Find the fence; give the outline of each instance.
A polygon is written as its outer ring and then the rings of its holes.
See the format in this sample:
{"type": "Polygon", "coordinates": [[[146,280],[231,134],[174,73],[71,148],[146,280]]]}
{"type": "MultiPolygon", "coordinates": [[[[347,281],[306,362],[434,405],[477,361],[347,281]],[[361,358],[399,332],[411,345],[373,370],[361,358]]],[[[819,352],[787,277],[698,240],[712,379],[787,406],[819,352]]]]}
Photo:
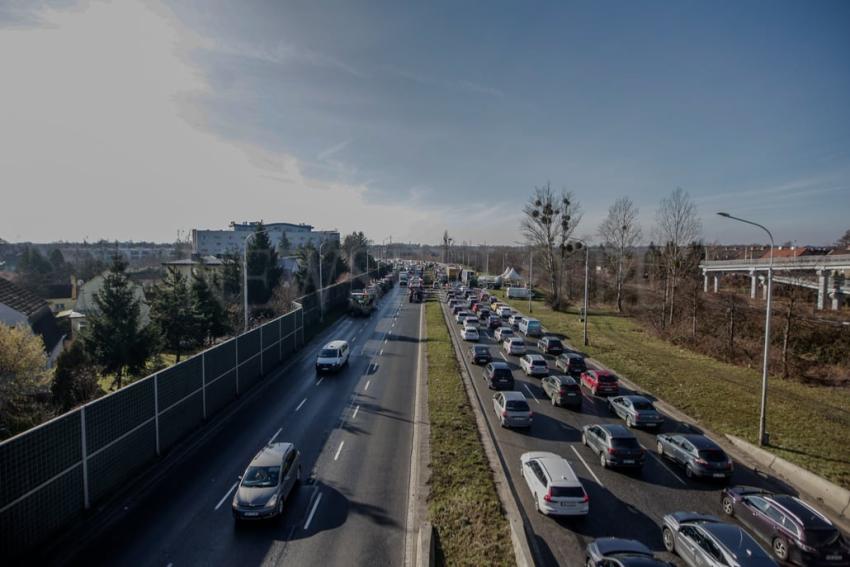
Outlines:
{"type": "MultiPolygon", "coordinates": [[[[69,412],[0,444],[0,559],[18,557],[83,515],[85,511],[118,488],[250,388],[302,346],[319,328],[321,312],[317,292],[301,298],[304,304],[293,311],[108,395],[69,412]]],[[[325,288],[325,311],[331,311],[345,306],[350,288],[348,282],[325,288]]]]}

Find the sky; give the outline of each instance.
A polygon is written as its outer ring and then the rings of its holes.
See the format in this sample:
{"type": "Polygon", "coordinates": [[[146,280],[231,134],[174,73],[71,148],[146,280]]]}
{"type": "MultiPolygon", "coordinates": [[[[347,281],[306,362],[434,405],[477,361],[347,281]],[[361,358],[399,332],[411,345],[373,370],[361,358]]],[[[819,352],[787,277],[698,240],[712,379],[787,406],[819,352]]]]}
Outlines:
{"type": "Polygon", "coordinates": [[[230,221],[305,222],[320,229],[363,230],[373,241],[437,242],[446,229],[457,242],[505,244],[520,242],[521,209],[537,185],[572,191],[584,212],[576,235],[594,238],[613,200],[626,194],[638,205],[645,242],[656,236],[654,217],[659,201],[680,186],[696,201],[706,242],[762,242],[757,229],[715,216],[720,209],[768,225],[779,243],[830,244],[850,227],[850,2],[748,1],[417,2],[230,0],[73,1],[4,0],[0,5],[0,237],[10,241],[139,240],[172,241],[192,228],[226,228],[230,221]]]}

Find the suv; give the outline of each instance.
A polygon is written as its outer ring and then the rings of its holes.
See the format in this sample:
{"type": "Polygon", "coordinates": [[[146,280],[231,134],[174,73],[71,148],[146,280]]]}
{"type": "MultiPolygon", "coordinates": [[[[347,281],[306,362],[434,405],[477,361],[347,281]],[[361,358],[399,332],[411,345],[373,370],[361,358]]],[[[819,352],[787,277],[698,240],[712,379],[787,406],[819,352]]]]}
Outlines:
{"type": "Polygon", "coordinates": [[[470,312],[465,310],[461,310],[455,314],[455,319],[457,324],[463,324],[466,318],[468,317],[472,317],[473,316],[470,312]]]}
{"type": "Polygon", "coordinates": [[[627,427],[660,427],[665,421],[663,416],[656,409],[650,400],[642,396],[634,395],[628,395],[624,396],[619,396],[609,399],[608,405],[610,411],[625,420],[627,427]]]}
{"type": "Polygon", "coordinates": [[[510,367],[507,363],[499,361],[494,361],[487,364],[484,370],[483,377],[488,383],[488,388],[497,390],[506,389],[511,390],[514,386],[514,379],[510,367]]]}
{"type": "Polygon", "coordinates": [[[514,335],[513,329],[505,326],[501,326],[494,331],[494,337],[497,341],[502,342],[509,337],[513,337],[514,335]]]}
{"type": "Polygon", "coordinates": [[[518,330],[520,324],[523,319],[522,315],[518,314],[519,313],[515,313],[509,317],[509,324],[514,330],[518,330]]]}
{"type": "Polygon", "coordinates": [[[496,315],[490,314],[488,321],[488,328],[495,329],[499,328],[502,324],[501,318],[496,315]]]}
{"type": "Polygon", "coordinates": [[[349,363],[350,352],[350,348],[347,342],[343,340],[335,340],[325,345],[319,352],[315,365],[317,373],[340,370],[349,363]]]}
{"type": "Polygon", "coordinates": [[[587,370],[581,374],[581,385],[585,387],[591,391],[593,395],[607,394],[616,395],[619,393],[618,379],[614,374],[604,370],[587,370]]]}
{"type": "Polygon", "coordinates": [[[529,452],[521,455],[521,473],[535,501],[535,510],[546,515],[585,516],[589,513],[589,498],[580,481],[567,460],[556,454],[548,452],[529,452]]]}
{"type": "Polygon", "coordinates": [[[551,375],[542,378],[541,385],[545,393],[551,399],[552,405],[565,406],[570,406],[580,408],[582,404],[582,397],[579,386],[573,377],[562,375],[551,375]]]}
{"type": "Polygon", "coordinates": [[[612,467],[626,467],[639,468],[643,466],[645,459],[645,451],[638,441],[636,437],[629,429],[617,424],[591,424],[583,427],[582,434],[582,444],[588,447],[599,455],[600,464],[603,468],[612,467]]]}
{"type": "Polygon", "coordinates": [[[574,376],[579,376],[587,370],[586,362],[583,356],[577,353],[571,352],[565,352],[555,359],[555,367],[566,374],[574,376]]]}
{"type": "Polygon", "coordinates": [[[493,399],[493,406],[502,427],[531,427],[533,417],[533,413],[528,405],[526,398],[521,392],[513,391],[507,391],[494,394],[493,399]]]}
{"type": "Polygon", "coordinates": [[[669,552],[678,554],[688,567],[723,567],[733,565],[737,567],[777,567],[769,555],[753,538],[737,525],[723,523],[716,517],[695,512],[676,512],[663,516],[662,538],[665,549],[669,552]]]}
{"type": "Polygon", "coordinates": [[[659,456],[667,458],[684,467],[687,478],[697,477],[727,480],[733,475],[733,463],[726,453],[713,441],[704,435],[696,434],[660,434],[656,436],[657,444],[657,451],[659,456]]]}
{"type": "Polygon", "coordinates": [[[828,565],[845,566],[850,565],[850,549],[839,531],[828,518],[798,498],[790,495],[773,493],[753,487],[739,486],[725,489],[721,498],[721,507],[726,514],[735,516],[758,537],[769,545],[778,559],[804,565],[828,565]]]}
{"type": "Polygon", "coordinates": [[[559,355],[565,350],[563,344],[558,337],[549,336],[545,336],[537,340],[537,348],[542,354],[559,355]]]}
{"type": "Polygon", "coordinates": [[[497,312],[499,316],[503,319],[507,319],[513,314],[513,310],[508,306],[505,305],[498,307],[497,312]]]}
{"type": "Polygon", "coordinates": [[[503,348],[507,354],[512,355],[520,355],[525,354],[526,350],[524,342],[521,338],[517,337],[507,337],[502,343],[503,348]]]}
{"type": "Polygon", "coordinates": [[[284,502],[301,478],[300,454],[292,443],[276,442],[268,445],[257,453],[239,480],[238,487],[232,501],[232,511],[234,520],[271,518],[282,515],[284,502]]]}
{"type": "Polygon", "coordinates": [[[520,358],[520,366],[521,368],[527,376],[545,376],[549,372],[547,363],[544,357],[538,354],[526,354],[520,358]]]}
{"type": "Polygon", "coordinates": [[[491,362],[492,358],[490,351],[488,347],[484,345],[473,345],[469,351],[471,360],[474,364],[478,364],[487,363],[491,362]]]}

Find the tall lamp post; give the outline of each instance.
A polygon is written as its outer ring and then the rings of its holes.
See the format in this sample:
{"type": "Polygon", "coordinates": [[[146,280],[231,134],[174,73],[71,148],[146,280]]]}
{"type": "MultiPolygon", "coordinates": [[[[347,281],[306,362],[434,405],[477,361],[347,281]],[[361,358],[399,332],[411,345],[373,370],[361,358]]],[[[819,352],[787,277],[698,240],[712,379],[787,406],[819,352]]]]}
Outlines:
{"type": "Polygon", "coordinates": [[[244,240],[243,253],[243,264],[242,268],[243,276],[243,298],[244,320],[244,331],[247,332],[249,324],[248,309],[248,288],[247,265],[247,249],[249,240],[258,234],[263,233],[269,234],[270,230],[262,230],[250,233],[244,240]]]}
{"type": "Polygon", "coordinates": [[[733,220],[748,224],[759,228],[766,232],[770,240],[770,257],[767,275],[767,290],[765,324],[763,363],[761,400],[760,409],[759,432],[758,436],[760,445],[764,446],[769,444],[769,435],[766,431],[766,420],[769,352],[770,340],[771,307],[772,297],[772,283],[773,261],[774,240],[770,231],[764,226],[758,223],[748,220],[733,216],[725,212],[718,212],[717,215],[733,220]]]}
{"type": "Polygon", "coordinates": [[[585,268],[584,289],[583,312],[583,342],[584,346],[589,346],[588,327],[588,319],[589,313],[588,309],[589,275],[589,252],[590,246],[585,240],[577,238],[570,239],[579,242],[579,247],[584,247],[585,251],[585,268]]]}
{"type": "Polygon", "coordinates": [[[322,250],[325,244],[326,244],[326,240],[322,240],[320,244],[318,252],[319,284],[320,317],[320,321],[324,322],[323,321],[324,313],[324,287],[323,283],[322,262],[322,250]]]}

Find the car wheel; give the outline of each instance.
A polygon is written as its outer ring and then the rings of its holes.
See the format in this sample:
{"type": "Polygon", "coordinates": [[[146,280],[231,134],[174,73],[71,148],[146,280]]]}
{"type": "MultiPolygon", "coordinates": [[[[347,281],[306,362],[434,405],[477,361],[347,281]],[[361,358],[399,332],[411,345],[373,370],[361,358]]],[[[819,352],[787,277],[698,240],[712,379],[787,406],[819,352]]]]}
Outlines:
{"type": "Polygon", "coordinates": [[[634,426],[634,422],[632,417],[630,416],[629,415],[626,419],[626,426],[629,428],[633,428],[634,426]]]}
{"type": "Polygon", "coordinates": [[[727,496],[724,496],[721,503],[722,509],[724,513],[730,516],[734,516],[734,505],[731,497],[727,496]]]}
{"type": "Polygon", "coordinates": [[[587,558],[586,563],[586,567],[595,567],[595,563],[589,558],[587,558]]]}
{"type": "Polygon", "coordinates": [[[688,479],[692,479],[694,477],[694,473],[690,465],[686,465],[685,470],[685,474],[688,479]]]}
{"type": "Polygon", "coordinates": [[[600,452],[600,464],[602,468],[608,468],[608,464],[606,460],[604,452],[600,452]]]}
{"type": "Polygon", "coordinates": [[[542,513],[541,509],[540,509],[538,497],[536,494],[533,494],[534,499],[535,503],[535,511],[539,513],[542,513]]]}
{"type": "Polygon", "coordinates": [[[557,406],[556,400],[554,396],[552,397],[551,398],[551,403],[553,406],[557,406]]]}
{"type": "Polygon", "coordinates": [[[665,455],[663,445],[661,442],[658,442],[657,445],[657,452],[660,456],[664,457],[665,455]]]}
{"type": "Polygon", "coordinates": [[[300,483],[302,479],[302,470],[301,465],[299,465],[296,472],[296,484],[300,483]]]}
{"type": "Polygon", "coordinates": [[[583,432],[581,439],[582,444],[586,447],[588,446],[586,435],[583,432]]]}
{"type": "Polygon", "coordinates": [[[664,527],[662,531],[662,538],[664,546],[667,551],[671,553],[675,553],[675,541],[674,536],[672,532],[668,527],[664,527]]]}
{"type": "Polygon", "coordinates": [[[774,553],[779,560],[783,561],[787,561],[789,553],[788,550],[788,543],[782,537],[778,537],[773,540],[772,544],[772,548],[774,553]]]}

